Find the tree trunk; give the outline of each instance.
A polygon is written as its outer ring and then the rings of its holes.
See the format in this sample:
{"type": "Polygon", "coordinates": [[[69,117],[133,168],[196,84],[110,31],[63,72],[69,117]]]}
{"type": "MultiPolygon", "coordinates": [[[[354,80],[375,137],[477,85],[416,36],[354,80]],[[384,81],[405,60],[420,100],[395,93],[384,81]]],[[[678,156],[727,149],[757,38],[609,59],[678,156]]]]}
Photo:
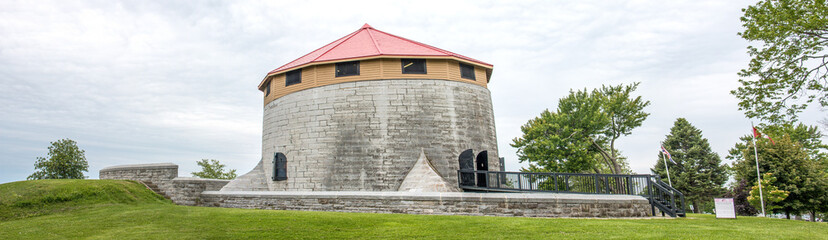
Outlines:
{"type": "Polygon", "coordinates": [[[610,152],[611,150],[612,154],[609,153],[605,150],[599,145],[598,145],[596,141],[590,137],[589,139],[592,144],[599,152],[606,164],[612,174],[620,174],[617,169],[616,165],[618,165],[614,156],[615,154],[611,147],[610,152]]]}
{"type": "Polygon", "coordinates": [[[698,200],[694,200],[693,203],[693,209],[694,213],[701,213],[700,210],[700,203],[699,205],[698,200]]]}
{"type": "Polygon", "coordinates": [[[617,137],[613,137],[615,138],[612,138],[610,146],[611,157],[611,161],[613,165],[614,173],[615,174],[621,174],[621,171],[620,164],[618,164],[617,159],[617,155],[616,151],[614,147],[615,139],[616,141],[617,137]]]}
{"type": "Polygon", "coordinates": [[[789,212],[785,212],[786,216],[786,219],[790,220],[790,213],[789,212]]]}
{"type": "Polygon", "coordinates": [[[816,222],[816,211],[812,210],[811,212],[810,210],[810,216],[811,214],[810,218],[811,222],[816,222]]]}

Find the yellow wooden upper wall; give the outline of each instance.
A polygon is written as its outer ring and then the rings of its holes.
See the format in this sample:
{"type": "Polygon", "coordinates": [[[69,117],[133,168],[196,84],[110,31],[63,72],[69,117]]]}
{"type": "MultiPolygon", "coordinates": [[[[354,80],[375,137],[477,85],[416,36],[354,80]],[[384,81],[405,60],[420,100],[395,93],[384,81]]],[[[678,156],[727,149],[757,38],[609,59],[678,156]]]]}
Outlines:
{"type": "Polygon", "coordinates": [[[447,80],[463,82],[479,85],[483,87],[487,87],[487,69],[473,65],[475,69],[475,80],[461,78],[459,63],[457,60],[445,59],[426,59],[426,70],[427,74],[402,74],[401,58],[377,58],[360,61],[359,71],[360,75],[341,77],[335,77],[335,63],[315,65],[302,68],[301,83],[285,86],[285,73],[270,76],[265,82],[265,84],[270,84],[270,94],[264,97],[264,104],[291,93],[315,87],[330,85],[339,83],[372,80],[399,79],[430,79],[447,80]]]}

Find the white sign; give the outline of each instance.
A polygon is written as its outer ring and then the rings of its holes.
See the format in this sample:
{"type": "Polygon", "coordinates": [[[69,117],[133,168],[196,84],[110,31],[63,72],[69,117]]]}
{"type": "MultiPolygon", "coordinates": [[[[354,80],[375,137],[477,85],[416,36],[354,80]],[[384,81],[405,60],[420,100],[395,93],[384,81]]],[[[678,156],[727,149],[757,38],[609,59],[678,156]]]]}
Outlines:
{"type": "Polygon", "coordinates": [[[715,203],[716,217],[717,218],[736,218],[736,214],[734,204],[733,198],[714,198],[715,203]]]}

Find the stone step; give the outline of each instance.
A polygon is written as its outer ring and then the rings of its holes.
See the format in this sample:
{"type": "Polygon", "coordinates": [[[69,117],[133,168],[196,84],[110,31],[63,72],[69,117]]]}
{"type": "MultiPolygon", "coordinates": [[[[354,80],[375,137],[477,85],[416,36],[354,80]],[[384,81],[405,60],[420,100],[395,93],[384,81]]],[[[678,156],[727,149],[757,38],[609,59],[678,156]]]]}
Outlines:
{"type": "Polygon", "coordinates": [[[164,191],[161,191],[159,187],[155,184],[151,182],[147,181],[141,181],[147,188],[160,195],[167,199],[171,199],[170,198],[164,191]]]}

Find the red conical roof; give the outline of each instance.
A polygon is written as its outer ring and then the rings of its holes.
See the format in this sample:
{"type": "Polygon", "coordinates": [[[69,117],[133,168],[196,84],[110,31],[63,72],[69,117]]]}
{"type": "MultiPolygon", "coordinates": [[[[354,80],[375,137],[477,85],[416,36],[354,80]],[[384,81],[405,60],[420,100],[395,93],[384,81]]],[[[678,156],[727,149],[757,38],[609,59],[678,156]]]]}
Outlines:
{"type": "Polygon", "coordinates": [[[325,62],[377,56],[418,56],[441,57],[455,57],[491,68],[492,65],[478,60],[411,40],[397,36],[381,31],[375,29],[366,23],[358,30],[318,49],[269,72],[268,75],[279,73],[319,62],[325,62]]]}

